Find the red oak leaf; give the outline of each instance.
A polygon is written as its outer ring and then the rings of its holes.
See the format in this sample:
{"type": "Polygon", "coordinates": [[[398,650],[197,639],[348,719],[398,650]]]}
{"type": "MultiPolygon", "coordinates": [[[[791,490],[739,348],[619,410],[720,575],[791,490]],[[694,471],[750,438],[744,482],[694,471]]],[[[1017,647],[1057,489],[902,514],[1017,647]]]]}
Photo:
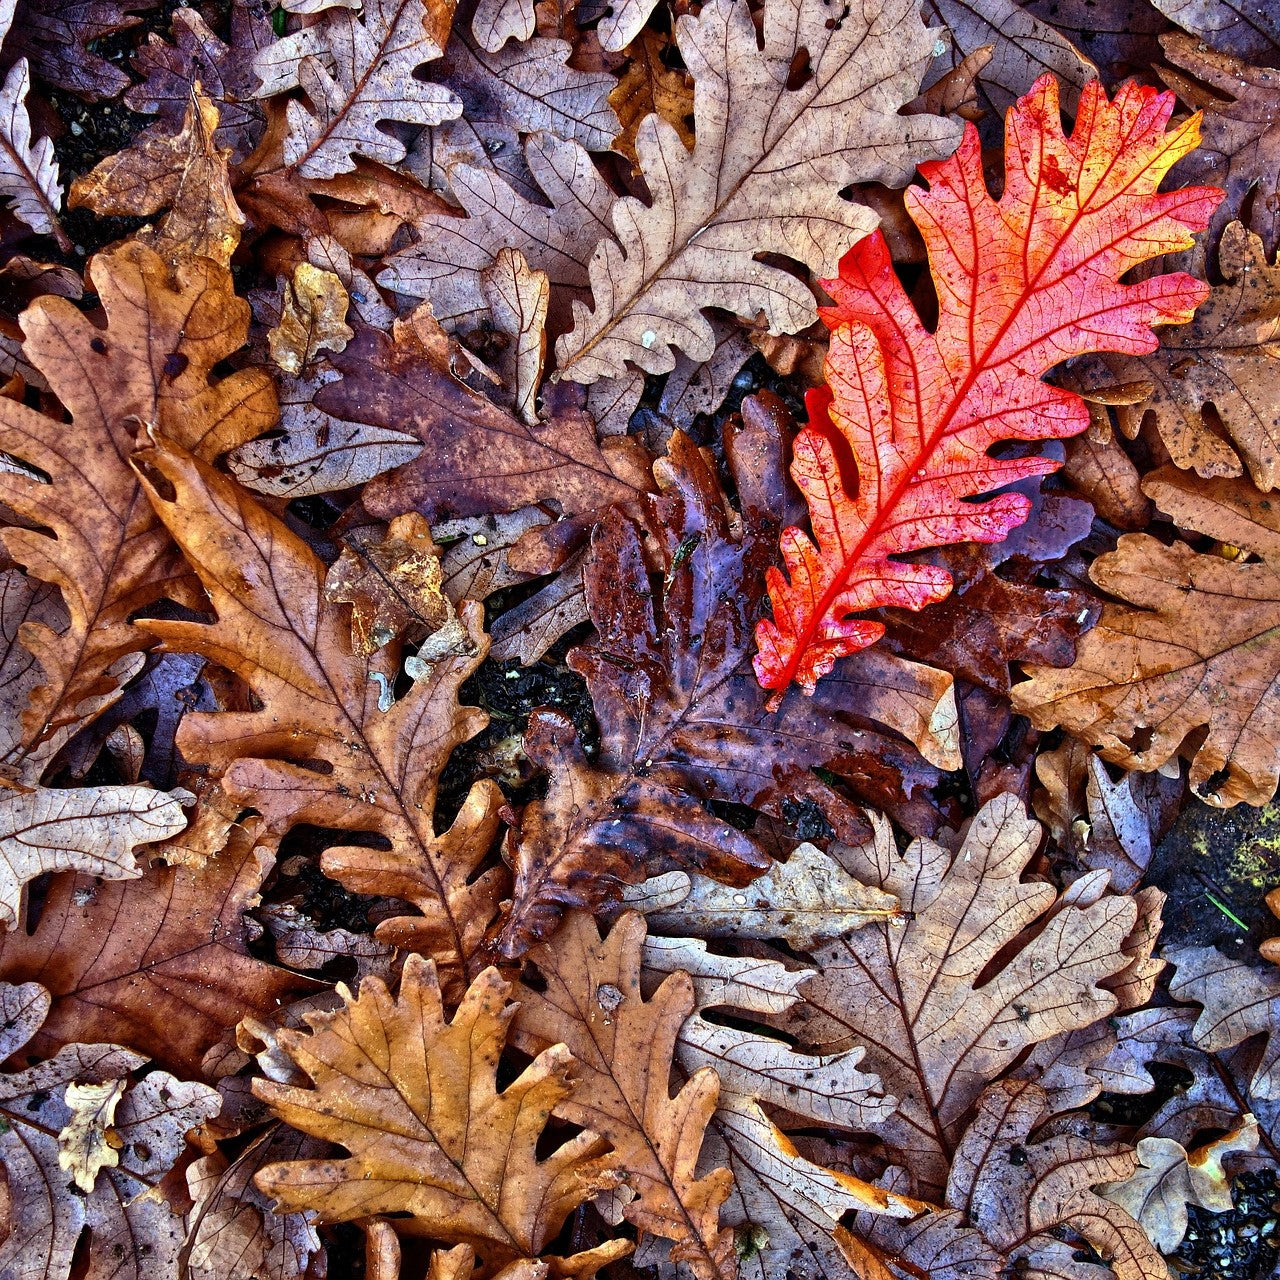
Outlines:
{"type": "Polygon", "coordinates": [[[1109,101],[1097,81],[1085,86],[1071,135],[1061,129],[1057,83],[1046,75],[1007,113],[1004,194],[995,202],[985,187],[978,133],[971,124],[952,158],[920,167],[930,189],[906,191],[906,207],[925,240],[938,299],[937,330],[927,329],[896,277],[885,240],[878,232],[858,242],[841,262],[839,279],[823,282],[837,304],[823,315],[832,332],[825,386],[808,393],[809,425],[795,440],[792,473],[809,506],[813,537],[793,526],[780,539],[787,576],[774,567],[767,580],[774,617],[757,625],[755,668],[760,684],[780,697],[793,681],[810,691],[838,660],[879,640],[883,624],[851,615],[889,604],[918,610],[945,597],[953,584],[945,568],[898,559],[904,553],[964,541],[997,542],[1028,516],[1029,498],[1009,492],[975,503],[974,498],[1059,465],[1043,457],[992,457],[997,442],[1072,436],[1088,427],[1089,415],[1079,396],[1041,381],[1043,373],[1063,360],[1090,352],[1151,353],[1158,345],[1152,325],[1187,322],[1209,287],[1186,273],[1158,275],[1130,285],[1118,282],[1132,267],[1157,255],[1188,248],[1223,195],[1217,188],[1195,187],[1156,194],[1162,178],[1199,143],[1198,116],[1167,132],[1174,96],[1129,82],[1109,101]]]}

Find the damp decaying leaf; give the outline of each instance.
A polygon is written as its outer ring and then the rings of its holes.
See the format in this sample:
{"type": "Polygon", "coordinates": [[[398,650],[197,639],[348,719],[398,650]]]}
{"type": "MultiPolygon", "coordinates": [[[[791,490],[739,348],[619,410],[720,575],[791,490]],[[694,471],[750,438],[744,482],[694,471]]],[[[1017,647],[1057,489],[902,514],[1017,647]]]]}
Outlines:
{"type": "Polygon", "coordinates": [[[307,261],[295,266],[292,278],[284,282],[282,304],[279,321],[268,333],[269,350],[275,363],[288,374],[297,375],[323,351],[341,352],[355,333],[345,322],[350,299],[346,289],[335,273],[317,268],[307,261]]]}

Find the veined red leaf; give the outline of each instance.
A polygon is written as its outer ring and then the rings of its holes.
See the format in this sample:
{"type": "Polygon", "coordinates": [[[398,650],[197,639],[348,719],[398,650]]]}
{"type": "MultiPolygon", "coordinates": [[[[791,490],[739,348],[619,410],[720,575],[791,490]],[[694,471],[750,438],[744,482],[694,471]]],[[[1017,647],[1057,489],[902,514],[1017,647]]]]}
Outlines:
{"type": "Polygon", "coordinates": [[[930,333],[901,287],[880,232],[859,241],[841,261],[839,279],[823,282],[837,304],[823,314],[833,333],[826,367],[827,385],[808,393],[809,425],[795,440],[792,474],[808,501],[813,536],[792,526],[780,540],[787,574],[771,568],[767,582],[774,618],[757,624],[756,677],[779,699],[794,681],[810,692],[838,659],[876,642],[885,630],[879,622],[850,616],[888,604],[917,610],[948,595],[952,578],[941,566],[898,559],[902,554],[962,541],[997,542],[1028,516],[1029,499],[1011,492],[974,502],[974,498],[1058,466],[1046,457],[992,457],[998,442],[1072,436],[1086,429],[1090,418],[1079,396],[1041,381],[1044,373],[1063,360],[1091,352],[1150,353],[1158,344],[1152,325],[1187,322],[1210,289],[1186,273],[1160,274],[1131,285],[1119,281],[1132,267],[1158,255],[1188,248],[1223,196],[1217,188],[1195,187],[1156,193],[1169,168],[1199,144],[1198,116],[1166,132],[1174,97],[1130,82],[1110,101],[1097,81],[1085,86],[1072,134],[1062,131],[1057,83],[1046,75],[1007,113],[1004,193],[998,202],[985,189],[979,136],[971,124],[952,158],[919,167],[930,189],[906,191],[907,208],[925,240],[938,298],[938,327],[930,333]]]}

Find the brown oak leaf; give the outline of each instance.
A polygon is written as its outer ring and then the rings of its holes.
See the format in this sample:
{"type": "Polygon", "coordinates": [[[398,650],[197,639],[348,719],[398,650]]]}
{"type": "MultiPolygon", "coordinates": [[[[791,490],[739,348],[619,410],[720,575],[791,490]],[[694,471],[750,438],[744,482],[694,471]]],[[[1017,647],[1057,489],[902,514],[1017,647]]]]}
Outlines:
{"type": "Polygon", "coordinates": [[[20,629],[21,643],[38,657],[45,675],[22,716],[22,744],[8,752],[5,769],[33,783],[64,741],[118,697],[122,684],[140,669],[149,637],[129,620],[134,612],[163,594],[179,592],[186,571],[142,494],[129,461],[139,429],[152,426],[209,459],[260,434],[276,422],[275,397],[269,374],[246,368],[214,381],[213,368],[239,349],[247,331],[248,306],[234,296],[230,273],[207,259],[181,260],[172,274],[159,255],[136,242],[92,259],[88,275],[107,315],[101,328],[64,298],[43,297],[23,314],[24,349],[71,414],[72,426],[12,400],[0,400],[0,448],[44,472],[49,484],[22,470],[0,471],[0,500],[38,527],[6,529],[0,536],[6,550],[30,575],[61,587],[70,621],[61,632],[35,620],[20,629]]]}
{"type": "Polygon", "coordinates": [[[1128,604],[1106,604],[1099,624],[1080,641],[1075,663],[1067,669],[1028,667],[1029,679],[1013,687],[1013,704],[1041,729],[1062,726],[1100,750],[1105,761],[1150,772],[1172,760],[1192,733],[1207,726],[1208,733],[1195,749],[1190,775],[1191,786],[1206,802],[1222,807],[1270,800],[1280,776],[1280,756],[1271,733],[1280,656],[1274,635],[1280,613],[1280,520],[1274,503],[1241,479],[1199,481],[1169,466],[1146,479],[1143,491],[1180,525],[1257,554],[1261,562],[1245,563],[1194,551],[1183,541],[1168,546],[1146,533],[1123,536],[1115,551],[1096,558],[1089,571],[1095,583],[1128,604]]]}
{"type": "Polygon", "coordinates": [[[369,657],[352,652],[348,611],[324,598],[325,567],[310,547],[227,478],[163,441],[139,455],[139,465],[164,481],[163,489],[148,481],[145,488],[160,517],[193,564],[217,617],[212,623],[146,621],[145,626],[172,650],[202,654],[240,674],[258,699],[258,711],[187,714],[178,733],[178,746],[186,758],[216,770],[227,795],[262,812],[270,830],[282,834],[298,823],[383,835],[390,847],[340,846],[326,849],[321,866],[350,890],[405,897],[425,914],[411,920],[417,938],[454,982],[461,971],[477,969],[476,953],[503,890],[503,873],[495,868],[472,880],[494,841],[500,792],[492,781],[477,781],[450,829],[437,833],[433,818],[438,777],[453,749],[484,727],[485,713],[457,703],[458,688],[484,657],[488,642],[480,627],[482,606],[467,603],[459,613],[470,644],[425,666],[406,695],[394,697],[401,647],[390,643],[369,657]]]}
{"type": "Polygon", "coordinates": [[[397,999],[378,978],[367,979],[357,998],[340,985],[344,1005],[334,1012],[308,1015],[312,1032],[280,1031],[280,1045],[315,1084],[311,1089],[258,1080],[254,1092],[291,1126],[347,1148],[348,1157],[268,1165],[256,1176],[257,1185],[287,1211],[313,1210],[323,1222],[346,1221],[381,1213],[409,1215],[417,1232],[447,1243],[471,1245],[488,1266],[539,1258],[571,1212],[591,1194],[619,1183],[618,1175],[599,1160],[601,1141],[589,1131],[567,1140],[539,1160],[536,1148],[551,1112],[571,1094],[572,1056],[562,1043],[544,1050],[506,1089],[498,1090],[497,1071],[514,1007],[507,1002],[512,987],[492,967],[473,980],[451,1020],[446,1019],[433,963],[411,955],[406,962],[397,999]]]}

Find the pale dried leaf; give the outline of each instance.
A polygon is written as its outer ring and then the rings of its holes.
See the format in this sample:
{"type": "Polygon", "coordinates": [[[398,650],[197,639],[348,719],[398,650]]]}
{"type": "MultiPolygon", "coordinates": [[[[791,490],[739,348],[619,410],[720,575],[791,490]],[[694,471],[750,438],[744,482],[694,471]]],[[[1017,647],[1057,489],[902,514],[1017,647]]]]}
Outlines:
{"type": "Polygon", "coordinates": [[[71,1173],[77,1186],[86,1193],[93,1191],[98,1173],[103,1167],[118,1167],[120,1138],[112,1130],[116,1109],[124,1093],[128,1081],[117,1079],[98,1084],[71,1083],[65,1089],[64,1102],[71,1115],[57,1135],[59,1166],[71,1173]]]}
{"type": "Polygon", "coordinates": [[[642,897],[653,881],[625,890],[622,903],[645,912],[650,928],[697,937],[783,938],[796,949],[809,949],[818,939],[839,936],[873,921],[891,918],[899,911],[895,897],[855,881],[839,864],[811,843],[798,846],[785,863],[777,863],[745,888],[728,887],[703,877],[674,872],[663,878],[671,891],[684,893],[673,900],[674,892],[658,910],[646,906],[642,897]]]}
{"type": "Polygon", "coordinates": [[[27,793],[0,792],[0,924],[11,929],[18,923],[23,886],[35,877],[49,872],[75,870],[111,879],[133,879],[143,874],[132,856],[135,846],[162,840],[181,831],[188,823],[181,804],[192,799],[186,791],[160,792],[144,786],[107,786],[72,789],[38,788],[27,793]]]}
{"type": "Polygon", "coordinates": [[[510,344],[499,366],[499,371],[512,396],[514,412],[526,423],[537,422],[536,396],[541,382],[546,350],[546,322],[550,291],[546,272],[532,270],[523,255],[517,250],[505,246],[498,254],[492,266],[482,273],[482,286],[496,327],[510,338],[510,344]]]}
{"type": "Polygon", "coordinates": [[[1190,1152],[1172,1138],[1146,1137],[1137,1142],[1138,1171],[1125,1181],[1103,1185],[1098,1192],[1123,1208],[1141,1225],[1155,1246],[1164,1254],[1171,1254],[1181,1245],[1188,1226],[1188,1204],[1220,1214],[1233,1208],[1230,1179],[1223,1168],[1222,1160],[1238,1152],[1250,1152],[1257,1148],[1259,1139],[1258,1124],[1253,1115],[1246,1115],[1240,1127],[1190,1152]]]}
{"type": "Polygon", "coordinates": [[[478,0],[471,23],[473,35],[482,48],[489,53],[497,53],[509,39],[524,43],[533,36],[536,28],[536,18],[533,0],[478,0]]]}
{"type": "MultiPolygon", "coordinates": [[[[52,141],[45,137],[33,143],[26,99],[31,84],[27,59],[23,57],[13,64],[0,91],[0,170],[0,196],[10,201],[13,214],[37,233],[57,235],[65,248],[70,247],[57,219],[62,196],[58,168],[52,141]]],[[[14,5],[5,5],[10,23],[13,17],[14,5]]]]}
{"type": "Polygon", "coordinates": [[[708,358],[715,342],[702,307],[718,306],[750,319],[763,310],[772,332],[797,332],[817,318],[813,297],[804,281],[756,259],[771,252],[803,262],[818,274],[831,275],[849,243],[875,226],[869,210],[839,198],[839,189],[857,180],[902,185],[920,161],[944,155],[956,141],[956,126],[938,117],[897,114],[915,94],[935,40],[908,0],[849,14],[836,23],[821,0],[770,0],[764,11],[763,50],[747,10],[730,0],[710,0],[697,16],[678,19],[677,44],[694,77],[696,146],[690,154],[671,125],[653,115],[640,126],[635,146],[654,201],[649,207],[630,196],[617,201],[612,215],[617,238],[602,240],[589,266],[595,310],[574,303],[575,329],[556,344],[562,374],[584,383],[622,372],[628,359],[652,374],[671,370],[677,346],[695,360],[708,358]],[[804,49],[810,76],[798,90],[785,89],[793,59],[804,49]]]}

